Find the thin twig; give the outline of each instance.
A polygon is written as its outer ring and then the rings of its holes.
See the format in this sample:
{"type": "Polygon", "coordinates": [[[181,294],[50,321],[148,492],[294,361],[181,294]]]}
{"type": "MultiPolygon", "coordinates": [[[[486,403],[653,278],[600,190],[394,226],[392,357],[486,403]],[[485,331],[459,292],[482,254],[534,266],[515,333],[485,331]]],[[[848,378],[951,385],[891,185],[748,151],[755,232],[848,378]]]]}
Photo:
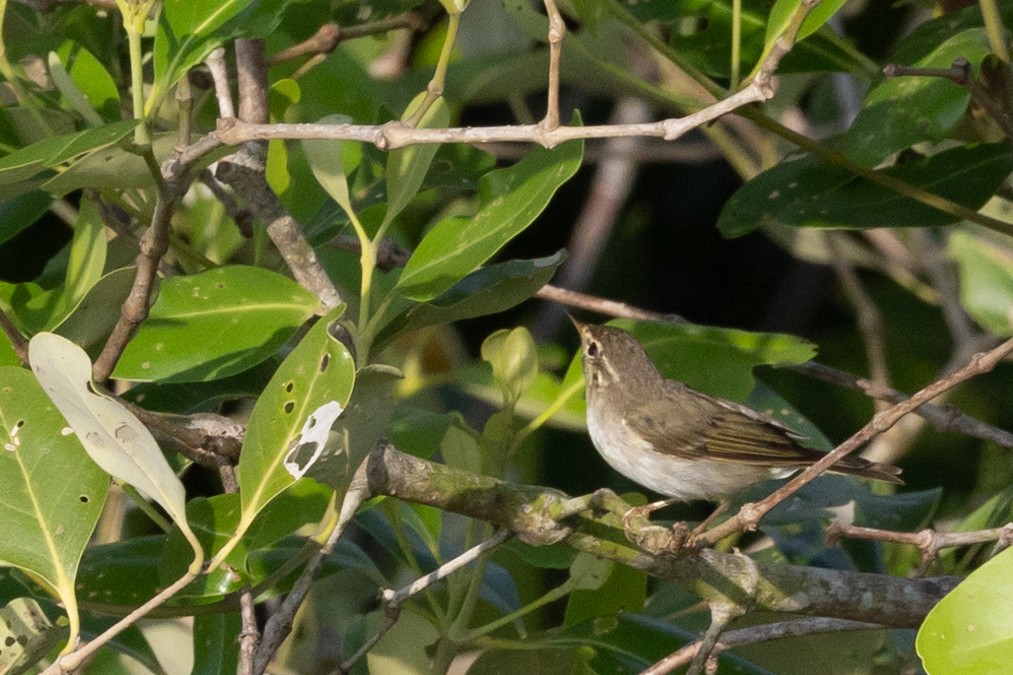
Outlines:
{"type": "Polygon", "coordinates": [[[225,50],[222,46],[212,51],[204,61],[211,74],[220,117],[236,117],[230,85],[228,69],[225,59],[225,50]]]}
{"type": "Polygon", "coordinates": [[[421,592],[433,584],[475,560],[485,553],[497,547],[512,536],[511,530],[501,529],[488,539],[451,560],[429,573],[396,591],[389,589],[381,590],[381,599],[384,604],[385,621],[377,631],[366,640],[354,654],[343,662],[339,668],[339,672],[350,672],[355,663],[373,648],[376,644],[395,624],[400,616],[401,605],[409,598],[421,592]]]}
{"type": "Polygon", "coordinates": [[[557,128],[560,123],[559,100],[561,44],[566,32],[566,25],[556,5],[555,0],[544,0],[549,25],[547,37],[549,48],[549,67],[547,85],[547,95],[546,114],[539,126],[545,129],[550,130],[557,128]]]}
{"type": "MultiPolygon", "coordinates": [[[[820,617],[811,617],[749,627],[726,632],[712,650],[714,656],[730,649],[751,644],[820,633],[883,629],[881,624],[820,617]]],[[[685,647],[659,661],[641,673],[641,675],[659,675],[670,672],[690,662],[701,646],[699,642],[685,647]]]]}
{"type": "Polygon", "coordinates": [[[1008,140],[1013,138],[1013,122],[1001,104],[984,88],[975,81],[973,75],[970,64],[966,58],[961,57],[953,61],[951,67],[947,69],[935,68],[922,68],[910,67],[897,64],[889,64],[883,68],[883,74],[888,77],[935,77],[949,80],[968,90],[973,100],[985,110],[1002,130],[1008,140]]]}
{"type": "Polygon", "coordinates": [[[362,503],[373,496],[367,476],[367,467],[369,460],[368,456],[359,466],[353,476],[344,497],[338,517],[326,540],[319,550],[311,556],[306,566],[279,607],[265,624],[261,641],[256,650],[253,671],[256,675],[264,673],[274,655],[291,631],[295,615],[308,594],[327,556],[331,553],[362,503]]]}
{"type": "Polygon", "coordinates": [[[693,658],[686,675],[700,675],[703,671],[711,657],[718,640],[731,620],[744,613],[744,609],[739,606],[723,602],[710,603],[711,619],[710,625],[698,644],[696,653],[693,658]]]}
{"type": "Polygon", "coordinates": [[[836,461],[857,449],[876,435],[890,428],[901,418],[942,393],[971,378],[989,371],[1013,351],[1013,338],[989,351],[977,354],[963,367],[948,376],[931,383],[908,399],[876,414],[870,422],[823,458],[807,468],[765,499],[757,503],[744,505],[735,516],[697,537],[696,542],[701,545],[710,545],[742,529],[752,529],[766,513],[831,467],[836,461]]]}
{"type": "MultiPolygon", "coordinates": [[[[568,257],[558,276],[557,285],[578,291],[583,290],[591,278],[632,187],[639,163],[636,149],[644,143],[640,138],[622,138],[605,140],[606,154],[596,168],[585,202],[577,219],[567,247],[568,257]]],[[[638,122],[648,118],[650,108],[642,101],[628,96],[618,100],[610,123],[638,122]]],[[[557,303],[550,303],[542,306],[533,322],[533,332],[536,337],[547,337],[553,334],[564,316],[557,303]]]]}
{"type": "Polygon", "coordinates": [[[159,264],[169,247],[171,217],[180,195],[180,187],[174,182],[167,181],[157,200],[150,225],[140,240],[140,251],[136,259],[136,274],[131,290],[121,308],[121,315],[93,366],[92,375],[95,382],[104,383],[114,369],[127,344],[133,337],[142,321],[147,318],[159,268],[159,264]]]}
{"type": "Polygon", "coordinates": [[[153,609],[158,607],[168,600],[194,580],[198,575],[193,572],[188,571],[183,576],[142,605],[138,607],[102,633],[99,637],[80,647],[73,652],[59,659],[43,671],[43,675],[61,675],[75,671],[100,648],[106,644],[123,631],[145,616],[153,609]]]}
{"type": "Polygon", "coordinates": [[[826,239],[831,255],[831,263],[837,275],[843,292],[854,309],[858,327],[864,343],[869,367],[870,376],[873,382],[883,386],[889,386],[889,373],[887,365],[883,317],[879,309],[866,292],[853,265],[845,257],[837,244],[837,237],[842,235],[836,232],[826,232],[826,239]]]}
{"type": "Polygon", "coordinates": [[[1000,539],[1013,535],[1013,522],[1000,527],[968,532],[940,532],[930,529],[924,529],[918,532],[902,532],[857,526],[834,521],[827,527],[826,538],[828,545],[834,546],[844,537],[877,541],[886,541],[911,545],[919,549],[921,556],[920,574],[924,574],[931,563],[942,549],[976,544],[1000,539]]]}
{"type": "Polygon", "coordinates": [[[435,129],[418,128],[398,122],[389,122],[383,125],[327,124],[253,124],[235,119],[219,119],[216,132],[219,139],[228,145],[238,145],[249,141],[277,139],[300,140],[325,139],[352,140],[371,143],[381,150],[389,150],[416,144],[451,143],[529,142],[551,148],[569,140],[631,136],[659,137],[670,141],[743,106],[768,100],[774,95],[771,79],[782,58],[789,52],[804,19],[814,4],[814,0],[804,0],[794,16],[789,27],[778,40],[752,82],[740,91],[701,110],[681,118],[673,118],[651,123],[578,127],[562,126],[548,129],[539,124],[435,129]]]}
{"type": "Polygon", "coordinates": [[[341,28],[335,22],[322,25],[314,35],[302,42],[282,50],[270,57],[268,63],[272,65],[304,56],[310,56],[330,53],[342,42],[347,40],[390,32],[390,31],[405,28],[418,32],[426,29],[427,23],[419,12],[410,12],[368,23],[341,28]]]}
{"type": "MultiPolygon", "coordinates": [[[[941,406],[936,404],[926,403],[913,412],[930,422],[937,431],[948,433],[958,433],[993,442],[1007,448],[1013,448],[1013,433],[984,423],[950,405],[941,406]]],[[[832,384],[857,390],[870,397],[895,404],[910,399],[908,395],[894,389],[880,385],[869,380],[816,362],[806,362],[789,368],[800,373],[832,384]]]]}

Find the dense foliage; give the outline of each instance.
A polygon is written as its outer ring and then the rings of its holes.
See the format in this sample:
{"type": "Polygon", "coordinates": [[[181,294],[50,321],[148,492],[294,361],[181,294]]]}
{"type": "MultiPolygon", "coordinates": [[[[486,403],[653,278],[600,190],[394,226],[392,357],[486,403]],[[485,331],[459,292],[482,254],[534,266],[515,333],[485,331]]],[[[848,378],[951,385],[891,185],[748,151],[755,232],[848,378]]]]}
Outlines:
{"type": "MultiPolygon", "coordinates": [[[[1009,2],[911,3],[775,0],[568,0],[548,1],[293,0],[0,0],[0,440],[0,632],[0,673],[85,668],[90,672],[377,672],[637,672],[706,634],[705,649],[725,630],[717,672],[985,672],[1011,660],[1011,532],[1009,368],[998,345],[1013,334],[1013,226],[1010,221],[1013,113],[1009,2]],[[946,393],[889,429],[869,427],[865,456],[904,467],[903,488],[823,475],[766,515],[755,532],[737,532],[707,551],[641,552],[624,536],[621,513],[653,496],[617,476],[597,458],[584,432],[583,376],[562,306],[586,319],[612,320],[636,334],[665,376],[774,414],[828,451],[882,412],[933,381],[946,393]],[[419,591],[392,592],[438,568],[446,572],[419,591]],[[977,367],[959,374],[975,352],[997,349],[977,367]],[[607,486],[625,495],[574,499],[607,486]]],[[[707,512],[688,505],[655,516],[695,519],[707,512]]],[[[773,492],[768,483],[738,498],[741,505],[773,492]]]]}

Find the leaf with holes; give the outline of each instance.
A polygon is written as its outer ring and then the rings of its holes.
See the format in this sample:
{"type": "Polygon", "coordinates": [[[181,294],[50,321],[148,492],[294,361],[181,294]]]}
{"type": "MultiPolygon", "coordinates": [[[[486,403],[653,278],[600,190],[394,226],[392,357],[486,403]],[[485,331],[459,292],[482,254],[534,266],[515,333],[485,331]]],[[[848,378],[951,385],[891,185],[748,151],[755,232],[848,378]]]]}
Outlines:
{"type": "Polygon", "coordinates": [[[43,332],[34,336],[29,345],[29,357],[33,372],[45,392],[63,415],[93,461],[116,479],[132,486],[144,497],[158,503],[181,529],[194,546],[196,570],[202,562],[202,551],[186,521],[184,488],[147,428],[118,401],[97,391],[91,381],[92,365],[86,353],[74,343],[59,335],[43,332]]]}
{"type": "Polygon", "coordinates": [[[299,460],[292,456],[293,451],[311,451],[310,444],[301,444],[299,440],[309,419],[313,414],[333,420],[326,412],[334,410],[323,406],[334,403],[343,408],[347,406],[355,380],[355,367],[349,349],[330,332],[345,308],[341,305],[319,321],[307,334],[281,365],[256,403],[250,418],[238,468],[242,513],[237,534],[244,532],[259,512],[276,496],[296,480],[288,465],[299,460]]]}
{"type": "Polygon", "coordinates": [[[103,507],[108,487],[108,479],[104,472],[90,460],[56,408],[30,372],[22,368],[4,367],[0,369],[0,438],[4,447],[0,450],[0,510],[3,514],[4,537],[0,537],[0,559],[4,564],[18,567],[48,584],[59,597],[69,618],[72,645],[79,626],[74,586],[81,557],[103,507]]]}
{"type": "Polygon", "coordinates": [[[114,372],[113,377],[137,381],[190,382],[218,379],[241,372],[263,361],[278,349],[320,306],[317,298],[292,280],[265,269],[245,266],[225,266],[194,275],[170,278],[164,281],[149,316],[125,350],[114,372]]]}

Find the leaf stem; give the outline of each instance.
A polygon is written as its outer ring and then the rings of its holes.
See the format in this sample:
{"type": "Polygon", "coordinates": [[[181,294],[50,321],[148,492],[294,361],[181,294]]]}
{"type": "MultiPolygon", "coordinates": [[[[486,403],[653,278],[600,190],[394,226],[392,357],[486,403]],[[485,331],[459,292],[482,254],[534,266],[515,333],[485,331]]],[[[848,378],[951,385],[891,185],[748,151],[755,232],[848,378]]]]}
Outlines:
{"type": "Polygon", "coordinates": [[[994,0],[978,0],[981,10],[986,33],[991,51],[1008,66],[1011,61],[1011,57],[1005,35],[1006,31],[997,4],[994,0]]]}

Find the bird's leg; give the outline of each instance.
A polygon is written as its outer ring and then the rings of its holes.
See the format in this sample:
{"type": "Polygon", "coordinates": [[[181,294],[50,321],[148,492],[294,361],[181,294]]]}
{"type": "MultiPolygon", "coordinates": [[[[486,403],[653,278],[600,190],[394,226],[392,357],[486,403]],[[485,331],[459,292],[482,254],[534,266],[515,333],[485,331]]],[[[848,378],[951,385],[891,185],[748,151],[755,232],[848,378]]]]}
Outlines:
{"type": "Polygon", "coordinates": [[[732,501],[726,499],[719,503],[715,510],[702,522],[690,532],[691,541],[704,532],[713,521],[720,515],[725,512],[732,503],[732,501]]]}

